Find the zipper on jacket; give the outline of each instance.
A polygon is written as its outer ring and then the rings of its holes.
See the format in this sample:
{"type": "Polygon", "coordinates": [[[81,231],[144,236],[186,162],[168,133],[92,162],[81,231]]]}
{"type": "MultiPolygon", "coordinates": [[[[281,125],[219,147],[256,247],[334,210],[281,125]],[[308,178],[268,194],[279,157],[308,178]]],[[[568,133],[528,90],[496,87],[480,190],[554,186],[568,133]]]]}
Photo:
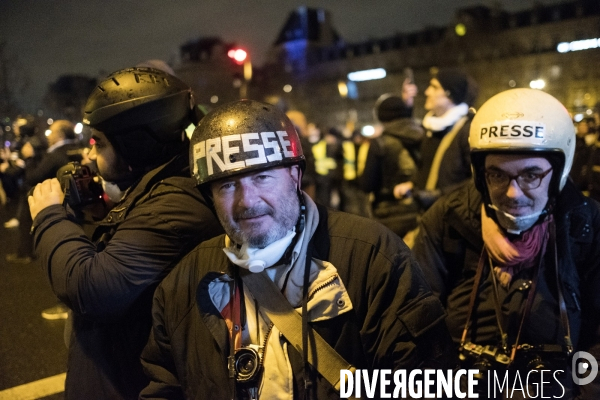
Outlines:
{"type": "Polygon", "coordinates": [[[267,345],[269,338],[274,326],[275,325],[271,322],[268,329],[267,334],[266,334],[262,344],[262,355],[261,357],[260,364],[263,365],[265,356],[266,354],[267,345]]]}
{"type": "Polygon", "coordinates": [[[336,274],[327,280],[316,288],[310,293],[308,297],[308,301],[312,300],[316,294],[318,292],[324,289],[329,286],[333,285],[335,281],[339,280],[339,276],[336,274]]]}
{"type": "Polygon", "coordinates": [[[581,308],[579,300],[577,295],[570,284],[565,282],[564,285],[569,292],[573,300],[578,311],[581,311],[581,308]]]}
{"type": "Polygon", "coordinates": [[[578,311],[582,311],[581,310],[580,304],[575,292],[571,292],[571,294],[575,303],[576,307],[578,311]]]}

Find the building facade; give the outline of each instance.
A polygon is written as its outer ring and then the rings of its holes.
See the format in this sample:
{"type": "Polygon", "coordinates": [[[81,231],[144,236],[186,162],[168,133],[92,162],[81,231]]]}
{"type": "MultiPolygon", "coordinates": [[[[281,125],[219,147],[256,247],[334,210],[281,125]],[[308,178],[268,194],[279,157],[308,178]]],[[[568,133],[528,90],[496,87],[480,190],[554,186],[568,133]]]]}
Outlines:
{"type": "MultiPolygon", "coordinates": [[[[331,25],[328,13],[324,10],[301,7],[290,14],[268,55],[266,63],[257,72],[248,89],[248,97],[262,99],[268,96],[279,96],[291,108],[303,111],[310,120],[329,126],[340,126],[349,122],[360,125],[373,123],[372,108],[379,95],[389,92],[399,92],[408,71],[412,71],[420,92],[415,103],[415,111],[418,117],[423,115],[424,91],[433,72],[439,67],[459,67],[473,76],[480,86],[476,107],[498,92],[515,87],[543,86],[544,90],[556,97],[574,113],[596,112],[600,97],[600,2],[596,0],[576,0],[550,6],[536,6],[531,9],[512,14],[497,8],[478,6],[458,10],[450,26],[429,28],[418,32],[400,34],[367,42],[351,44],[344,43],[331,25]],[[380,68],[386,70],[385,78],[355,82],[348,80],[348,73],[380,68]]],[[[201,73],[197,63],[188,63],[187,71],[201,73]]]]}

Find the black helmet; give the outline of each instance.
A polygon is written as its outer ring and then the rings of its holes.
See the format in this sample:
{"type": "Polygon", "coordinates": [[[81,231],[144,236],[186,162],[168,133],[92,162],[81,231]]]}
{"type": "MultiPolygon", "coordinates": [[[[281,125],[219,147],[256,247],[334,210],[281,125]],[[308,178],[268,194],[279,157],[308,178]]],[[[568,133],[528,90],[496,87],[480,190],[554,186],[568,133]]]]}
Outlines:
{"type": "Polygon", "coordinates": [[[114,72],[101,82],[90,95],[85,106],[83,123],[104,133],[121,156],[134,168],[145,168],[163,163],[184,149],[187,144],[183,130],[192,123],[197,123],[193,97],[190,87],[179,79],[160,70],[151,68],[129,68],[114,72]]]}
{"type": "Polygon", "coordinates": [[[299,164],[303,171],[305,164],[305,159],[297,132],[288,117],[274,105],[251,100],[242,100],[225,104],[208,113],[199,123],[192,136],[190,150],[190,165],[192,174],[199,186],[229,176],[279,166],[299,164]]]}

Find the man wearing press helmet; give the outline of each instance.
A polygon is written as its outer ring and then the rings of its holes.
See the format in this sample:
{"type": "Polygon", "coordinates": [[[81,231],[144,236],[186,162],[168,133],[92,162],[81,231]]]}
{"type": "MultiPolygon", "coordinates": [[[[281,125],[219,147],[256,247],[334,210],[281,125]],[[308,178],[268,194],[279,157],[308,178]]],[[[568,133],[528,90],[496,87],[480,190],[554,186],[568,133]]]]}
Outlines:
{"type": "Polygon", "coordinates": [[[555,98],[541,91],[526,89],[513,89],[496,95],[484,103],[473,119],[469,141],[475,182],[447,196],[431,208],[423,217],[420,231],[413,250],[433,290],[446,307],[448,314],[446,321],[455,342],[460,348],[465,368],[475,365],[484,371],[484,379],[488,376],[486,369],[501,371],[501,379],[508,371],[511,390],[517,372],[523,381],[523,390],[512,392],[513,398],[524,396],[539,397],[599,399],[598,380],[580,386],[571,370],[575,352],[586,351],[598,360],[600,352],[600,205],[582,195],[568,179],[575,149],[575,132],[568,112],[555,98]],[[541,370],[553,371],[544,376],[543,385],[539,379],[541,370]],[[484,346],[489,346],[483,357],[479,354],[484,346]]]}
{"type": "Polygon", "coordinates": [[[90,240],[86,237],[82,228],[72,220],[69,210],[62,206],[64,196],[57,179],[47,180],[37,186],[29,199],[36,253],[47,273],[54,293],[71,309],[72,332],[69,341],[69,355],[65,394],[66,399],[135,399],[148,381],[143,372],[139,357],[151,329],[151,298],[157,284],[187,252],[200,242],[221,232],[220,226],[189,176],[187,155],[190,143],[183,131],[191,123],[197,123],[192,95],[188,86],[175,77],[152,68],[131,68],[115,72],[100,83],[91,94],[84,109],[84,123],[91,127],[95,143],[89,155],[104,181],[107,192],[116,204],[99,224],[90,240]]]}
{"type": "MultiPolygon", "coordinates": [[[[319,398],[340,398],[336,386],[315,364],[326,364],[328,357],[345,359],[343,367],[405,369],[433,366],[448,367],[452,346],[444,326],[441,305],[431,294],[408,250],[399,238],[382,226],[370,220],[317,206],[300,188],[304,158],[297,133],[289,119],[272,105],[246,100],[223,105],[207,115],[194,131],[190,152],[191,169],[201,191],[209,197],[226,233],[200,245],[183,259],[155,292],[153,332],[141,358],[152,381],[141,394],[141,398],[319,398]],[[306,344],[303,340],[318,334],[332,347],[333,355],[323,353],[313,340],[306,344]],[[298,320],[291,330],[280,324],[280,315],[290,315],[298,320]],[[274,317],[272,310],[281,307],[291,309],[274,317]],[[274,303],[264,299],[270,295],[277,299],[274,303]]],[[[339,381],[341,368],[332,368],[339,381]]]]}

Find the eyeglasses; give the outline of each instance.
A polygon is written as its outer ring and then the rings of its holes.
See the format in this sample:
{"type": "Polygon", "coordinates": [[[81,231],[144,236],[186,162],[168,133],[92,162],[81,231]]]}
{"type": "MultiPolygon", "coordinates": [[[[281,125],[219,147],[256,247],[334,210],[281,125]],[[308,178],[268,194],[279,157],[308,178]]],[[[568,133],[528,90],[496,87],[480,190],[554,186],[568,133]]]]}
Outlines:
{"type": "Polygon", "coordinates": [[[541,173],[526,172],[516,175],[510,175],[500,171],[486,171],[485,173],[486,181],[491,188],[498,189],[503,189],[507,187],[513,179],[516,181],[518,186],[523,190],[532,190],[537,188],[541,185],[541,181],[552,171],[552,167],[546,171],[541,173]]]}

